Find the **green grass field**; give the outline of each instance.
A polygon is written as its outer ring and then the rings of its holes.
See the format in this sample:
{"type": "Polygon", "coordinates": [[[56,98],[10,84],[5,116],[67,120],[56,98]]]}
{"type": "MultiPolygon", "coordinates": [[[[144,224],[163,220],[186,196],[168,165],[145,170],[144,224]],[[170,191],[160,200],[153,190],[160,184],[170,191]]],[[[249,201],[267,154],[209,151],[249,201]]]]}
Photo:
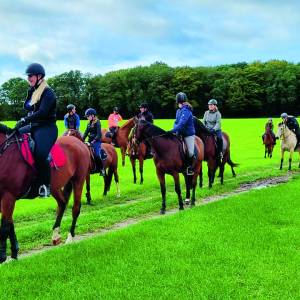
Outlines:
{"type": "MultiPolygon", "coordinates": [[[[7,264],[0,267],[1,286],[5,287],[3,294],[17,297],[32,298],[51,298],[59,296],[72,299],[76,296],[91,298],[98,297],[119,299],[146,298],[176,298],[295,298],[298,291],[296,283],[300,277],[296,267],[299,262],[299,217],[298,191],[299,179],[296,174],[295,179],[290,183],[230,198],[221,202],[186,210],[176,215],[147,222],[119,231],[73,245],[52,250],[46,253],[28,258],[12,264],[7,264]]],[[[144,184],[134,184],[129,160],[127,158],[125,167],[119,166],[121,197],[116,199],[114,183],[108,197],[102,197],[103,185],[102,179],[97,175],[92,175],[92,190],[93,206],[82,205],[76,233],[92,232],[100,228],[107,228],[118,222],[160,211],[161,199],[159,185],[152,160],[145,161],[144,184]]],[[[256,179],[285,174],[287,169],[286,164],[283,171],[279,171],[279,144],[275,147],[273,159],[265,159],[261,138],[266,120],[262,119],[223,120],[223,128],[231,137],[231,159],[241,165],[236,169],[237,177],[232,179],[230,168],[226,168],[225,183],[222,187],[217,181],[211,191],[207,187],[207,175],[203,176],[205,187],[197,190],[197,201],[201,203],[201,198],[230,191],[245,183],[256,179]]],[[[54,222],[56,203],[51,199],[22,200],[17,202],[14,216],[16,231],[22,251],[38,248],[50,242],[52,226],[54,222]]],[[[177,206],[177,200],[172,179],[167,177],[167,209],[177,206]]],[[[62,222],[62,235],[66,237],[71,221],[70,208],[62,222]]],[[[166,129],[172,128],[172,120],[157,120],[156,124],[166,129]]],[[[298,169],[298,158],[295,154],[293,169],[298,169]]],[[[63,131],[62,123],[59,123],[61,135],[63,131]]],[[[106,121],[101,125],[106,128],[106,121]]]]}

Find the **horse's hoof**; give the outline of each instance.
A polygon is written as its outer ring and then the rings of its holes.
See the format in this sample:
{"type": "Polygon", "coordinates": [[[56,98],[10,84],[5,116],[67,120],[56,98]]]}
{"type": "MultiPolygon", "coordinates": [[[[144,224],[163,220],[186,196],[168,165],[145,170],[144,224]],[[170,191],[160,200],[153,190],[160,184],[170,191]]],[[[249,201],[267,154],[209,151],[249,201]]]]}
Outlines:
{"type": "Polygon", "coordinates": [[[179,210],[184,210],[184,209],[183,205],[182,207],[179,207],[179,210]]]}
{"type": "Polygon", "coordinates": [[[160,212],[161,215],[164,215],[165,214],[165,210],[163,209],[161,209],[160,212]]]}
{"type": "Polygon", "coordinates": [[[116,197],[119,198],[120,198],[120,193],[116,194],[116,197]]]}
{"type": "Polygon", "coordinates": [[[58,239],[53,239],[52,242],[53,245],[55,246],[60,244],[61,242],[61,238],[56,238],[58,239]]]}
{"type": "Polygon", "coordinates": [[[4,263],[6,261],[7,257],[5,256],[1,257],[0,258],[0,264],[4,263]]]}
{"type": "Polygon", "coordinates": [[[72,233],[69,233],[66,242],[65,240],[65,244],[69,244],[73,242],[74,242],[74,237],[70,234],[72,233]]]}
{"type": "Polygon", "coordinates": [[[188,205],[190,204],[190,199],[185,199],[185,204],[188,205]]]}
{"type": "Polygon", "coordinates": [[[17,259],[19,250],[15,250],[11,252],[11,258],[13,259],[17,259]]]}

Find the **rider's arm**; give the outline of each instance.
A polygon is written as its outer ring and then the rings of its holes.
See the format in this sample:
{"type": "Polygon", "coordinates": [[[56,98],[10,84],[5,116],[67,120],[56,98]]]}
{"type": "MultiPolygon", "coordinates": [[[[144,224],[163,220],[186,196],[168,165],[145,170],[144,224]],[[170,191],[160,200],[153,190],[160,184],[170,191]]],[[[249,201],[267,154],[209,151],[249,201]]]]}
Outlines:
{"type": "Polygon", "coordinates": [[[90,128],[89,124],[88,124],[86,129],[83,135],[83,140],[85,140],[88,135],[88,134],[90,130],[90,128]]]}
{"type": "Polygon", "coordinates": [[[173,129],[172,132],[177,132],[181,130],[187,122],[189,118],[191,113],[189,111],[185,110],[186,111],[182,111],[180,118],[177,124],[175,124],[173,129]]]}
{"type": "Polygon", "coordinates": [[[221,116],[220,112],[217,112],[216,115],[216,123],[213,128],[215,131],[218,130],[222,129],[221,128],[221,116]]]}
{"type": "Polygon", "coordinates": [[[64,117],[64,124],[66,129],[68,129],[68,125],[67,120],[68,115],[67,113],[64,117]]]}
{"type": "Polygon", "coordinates": [[[79,130],[80,124],[80,119],[78,115],[76,113],[76,125],[75,123],[76,130],[79,130]]]}
{"type": "Polygon", "coordinates": [[[99,120],[98,119],[95,125],[97,130],[97,134],[95,138],[96,141],[101,141],[102,136],[101,129],[101,125],[99,120]]]}

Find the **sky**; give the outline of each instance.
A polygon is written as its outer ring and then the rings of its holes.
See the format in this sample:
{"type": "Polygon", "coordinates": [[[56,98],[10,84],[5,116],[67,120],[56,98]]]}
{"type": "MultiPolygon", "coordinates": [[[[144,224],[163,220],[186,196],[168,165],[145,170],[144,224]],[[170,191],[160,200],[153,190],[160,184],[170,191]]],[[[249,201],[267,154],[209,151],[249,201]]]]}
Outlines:
{"type": "Polygon", "coordinates": [[[84,73],[103,74],[110,71],[142,65],[149,65],[157,61],[164,62],[171,66],[212,66],[242,62],[264,61],[278,59],[296,63],[300,62],[300,1],[241,0],[239,1],[227,0],[220,1],[196,0],[73,0],[0,0],[0,84],[13,77],[26,77],[24,73],[27,65],[36,61],[44,65],[48,77],[72,70],[79,70],[84,73]]]}

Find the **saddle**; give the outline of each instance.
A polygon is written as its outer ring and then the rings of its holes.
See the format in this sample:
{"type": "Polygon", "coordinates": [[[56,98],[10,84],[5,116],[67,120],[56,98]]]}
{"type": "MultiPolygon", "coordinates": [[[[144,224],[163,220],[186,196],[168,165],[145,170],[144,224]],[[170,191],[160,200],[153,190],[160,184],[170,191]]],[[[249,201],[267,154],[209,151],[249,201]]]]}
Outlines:
{"type": "Polygon", "coordinates": [[[107,155],[106,151],[102,148],[100,150],[100,161],[96,158],[98,158],[95,154],[94,148],[89,144],[85,144],[88,146],[90,152],[91,160],[91,167],[90,172],[91,174],[98,173],[99,173],[102,168],[101,164],[106,160],[108,155],[107,155]]]}
{"type": "MultiPolygon", "coordinates": [[[[185,142],[183,137],[182,136],[178,136],[178,138],[181,144],[183,159],[185,163],[189,158],[188,151],[188,149],[185,142]]],[[[199,152],[198,154],[198,150],[195,144],[194,147],[194,154],[195,158],[198,158],[199,152]]],[[[185,167],[187,167],[186,165],[185,167]]]]}

